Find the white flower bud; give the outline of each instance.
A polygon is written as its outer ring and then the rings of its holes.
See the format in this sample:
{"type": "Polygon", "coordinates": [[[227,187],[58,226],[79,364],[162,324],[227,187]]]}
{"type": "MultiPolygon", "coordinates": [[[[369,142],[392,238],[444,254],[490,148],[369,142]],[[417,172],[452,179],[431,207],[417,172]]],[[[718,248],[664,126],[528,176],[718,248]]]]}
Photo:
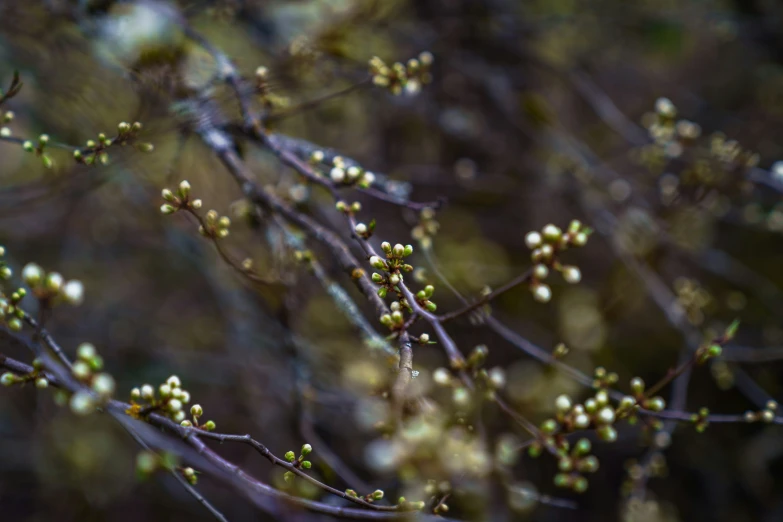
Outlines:
{"type": "Polygon", "coordinates": [[[44,272],[42,268],[38,265],[34,263],[28,263],[23,269],[22,273],[22,277],[26,284],[31,287],[34,287],[40,284],[44,276],[44,272]]]}
{"type": "Polygon", "coordinates": [[[447,369],[441,367],[436,369],[433,373],[433,380],[436,384],[443,385],[443,386],[448,385],[451,381],[451,375],[447,369]]]}
{"type": "Polygon", "coordinates": [[[92,413],[95,408],[94,400],[90,393],[80,390],[71,397],[69,404],[72,411],[78,415],[86,415],[92,413]]]}
{"type": "Polygon", "coordinates": [[[146,384],[141,387],[141,397],[146,400],[150,400],[150,399],[154,398],[154,389],[151,385],[147,384],[146,384]]]}
{"type": "Polygon", "coordinates": [[[552,224],[547,224],[542,231],[544,238],[548,241],[555,241],[559,239],[562,234],[560,228],[552,224]]]}
{"type": "Polygon", "coordinates": [[[167,379],[166,384],[167,384],[172,388],[177,388],[181,386],[181,382],[178,376],[174,375],[172,375],[167,379]]]}
{"type": "Polygon", "coordinates": [[[69,304],[76,306],[80,305],[83,301],[84,295],[84,286],[79,280],[72,280],[65,283],[61,291],[61,294],[64,300],[69,304]]]}
{"type": "Polygon", "coordinates": [[[578,415],[574,419],[574,426],[580,429],[584,429],[588,427],[590,423],[590,418],[585,414],[583,413],[578,415]]]}
{"type": "Polygon", "coordinates": [[[601,409],[598,413],[598,421],[604,424],[610,424],[614,422],[615,418],[615,413],[613,409],[607,406],[601,409]]]}
{"type": "Polygon", "coordinates": [[[535,300],[540,302],[545,303],[550,301],[552,296],[550,286],[543,284],[541,284],[536,286],[533,293],[535,300]]]}
{"type": "Polygon", "coordinates": [[[47,275],[45,279],[45,285],[47,289],[53,292],[59,292],[62,287],[64,283],[64,279],[62,275],[56,272],[52,272],[47,275]]]}
{"type": "Polygon", "coordinates": [[[366,234],[368,230],[366,225],[363,223],[358,223],[355,227],[355,232],[359,235],[361,236],[366,234]]]}
{"type": "Polygon", "coordinates": [[[170,411],[175,412],[181,411],[182,409],[182,404],[180,400],[176,399],[171,399],[168,403],[168,407],[170,411]]]}
{"type": "Polygon", "coordinates": [[[547,266],[543,264],[536,264],[533,270],[533,274],[536,279],[541,280],[545,279],[549,275],[549,270],[547,266]]]}
{"type": "Polygon", "coordinates": [[[74,363],[72,367],[72,373],[77,379],[81,380],[85,380],[90,376],[91,372],[89,365],[85,362],[80,360],[74,363]]]}
{"type": "Polygon", "coordinates": [[[199,417],[203,415],[203,410],[202,406],[198,404],[194,404],[191,408],[190,410],[191,414],[195,417],[199,417]]]}
{"type": "Polygon", "coordinates": [[[556,398],[555,402],[555,406],[558,411],[562,412],[566,412],[570,410],[572,405],[571,399],[566,395],[561,395],[556,398]]]}
{"type": "Polygon", "coordinates": [[[342,183],[345,179],[345,172],[342,168],[334,167],[330,172],[330,177],[333,182],[338,183],[342,183]]]}
{"type": "Polygon", "coordinates": [[[534,249],[540,246],[542,241],[541,235],[537,232],[533,231],[527,234],[525,238],[525,242],[528,248],[534,249]]]}
{"type": "Polygon", "coordinates": [[[659,115],[664,117],[671,118],[675,117],[677,112],[675,107],[671,100],[665,97],[661,97],[656,100],[655,105],[655,110],[659,115]]]}
{"type": "Polygon", "coordinates": [[[101,396],[105,397],[109,397],[114,393],[115,387],[115,383],[113,378],[109,375],[105,373],[102,373],[95,376],[93,380],[92,385],[93,390],[101,396]]]}
{"type": "Polygon", "coordinates": [[[505,372],[502,368],[498,367],[494,367],[489,370],[489,380],[491,384],[494,389],[501,389],[505,387],[506,381],[506,377],[505,372]]]}
{"type": "Polygon", "coordinates": [[[77,348],[77,356],[80,360],[85,361],[89,361],[94,358],[98,354],[93,344],[85,342],[80,344],[77,348]]]}
{"type": "Polygon", "coordinates": [[[562,273],[564,278],[566,282],[573,284],[579,283],[581,279],[581,272],[579,268],[574,266],[567,266],[563,268],[562,273]]]}

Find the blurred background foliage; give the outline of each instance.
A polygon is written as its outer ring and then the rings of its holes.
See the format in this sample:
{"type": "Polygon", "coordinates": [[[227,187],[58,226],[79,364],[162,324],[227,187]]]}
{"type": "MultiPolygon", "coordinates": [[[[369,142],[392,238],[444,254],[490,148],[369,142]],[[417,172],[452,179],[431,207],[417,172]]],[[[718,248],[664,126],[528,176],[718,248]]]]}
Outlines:
{"type": "MultiPolygon", "coordinates": [[[[633,375],[652,383],[675,365],[689,331],[709,336],[739,317],[743,323],[733,353],[747,354],[782,346],[783,210],[775,161],[783,157],[783,7],[772,1],[469,0],[297,1],[224,0],[158,4],[185,16],[192,27],[231,57],[247,77],[263,64],[268,70],[273,130],[336,149],[372,170],[410,184],[414,201],[448,198],[433,227],[432,252],[453,287],[469,297],[509,280],[530,265],[524,235],[551,222],[564,227],[574,217],[597,229],[588,246],[565,256],[583,270],[580,286],[554,283],[552,303],[537,304],[524,287],[505,294],[492,305],[493,315],[512,330],[549,351],[562,341],[572,349],[566,361],[591,375],[598,365],[619,373],[622,388],[633,375]],[[290,108],[350,87],[365,78],[370,57],[404,61],[425,49],[435,56],[432,82],[416,96],[394,96],[368,84],[300,111],[290,108]],[[691,147],[655,131],[654,102],[664,95],[672,100],[680,117],[700,124],[701,135],[691,147]],[[739,160],[734,145],[712,135],[718,132],[757,156],[757,166],[739,160]]],[[[0,239],[17,271],[30,260],[84,282],[88,297],[82,307],[58,309],[48,327],[67,350],[86,340],[97,345],[123,396],[132,387],[176,374],[224,433],[251,433],[278,454],[311,442],[315,471],[334,487],[348,488],[319,455],[327,447],[371,489],[380,487],[395,499],[430,477],[448,479],[461,491],[449,500],[454,517],[484,520],[600,521],[783,520],[783,441],[779,427],[758,425],[713,425],[702,435],[686,424],[677,429],[649,489],[646,511],[626,519],[625,488],[635,460],[646,454],[640,428],[625,427],[617,443],[595,446],[602,465],[584,496],[556,490],[552,460],[521,458],[512,466],[513,484],[531,484],[543,494],[576,498],[578,511],[520,502],[492,475],[484,483],[426,464],[396,473],[379,467],[377,421],[386,418],[386,401],[375,395],[392,376],[384,363],[371,358],[318,282],[279,247],[274,228],[238,220],[226,242],[269,278],[293,278],[289,291],[252,287],[224,265],[185,216],[160,216],[160,189],[188,178],[206,208],[241,216],[241,193],[214,156],[193,134],[183,97],[206,87],[217,66],[209,55],[142,2],[11,0],[0,4],[0,79],[4,88],[18,69],[25,87],[4,109],[14,111],[13,135],[32,139],[44,132],[59,142],[79,145],[124,121],[141,121],[153,153],[112,149],[108,166],[75,165],[67,151],[54,151],[52,170],[14,143],[0,142],[0,239]]],[[[0,392],[0,508],[4,521],[207,520],[208,514],[168,475],[137,483],[134,473],[135,442],[104,417],[79,418],[54,405],[48,393],[16,387],[0,392]]],[[[489,346],[489,366],[505,367],[510,403],[536,422],[551,414],[556,395],[586,396],[586,391],[564,374],[545,368],[480,324],[464,319],[448,325],[465,354],[478,343],[489,346]]],[[[781,398],[781,364],[775,360],[739,365],[728,357],[693,373],[685,409],[729,413],[757,410],[767,397],[781,398]]],[[[241,142],[242,153],[260,182],[348,237],[327,195],[280,166],[270,153],[241,142]]],[[[365,197],[362,217],[378,219],[376,239],[407,243],[419,215],[365,197]]],[[[231,520],[264,520],[264,516],[205,476],[198,487],[231,520]]],[[[439,345],[415,348],[418,392],[449,402],[431,383],[432,370],[447,363],[439,345]]],[[[282,486],[282,472],[242,447],[224,445],[220,452],[259,477],[282,486]]],[[[488,404],[482,414],[490,447],[521,430],[488,404]]],[[[236,103],[216,85],[208,92],[222,103],[215,122],[240,122],[236,103]]],[[[326,251],[315,254],[374,318],[326,251]]],[[[454,310],[461,303],[438,283],[438,311],[454,310]]],[[[420,248],[413,258],[423,280],[437,281],[420,248]]],[[[27,360],[24,348],[5,343],[2,353],[27,360]]],[[[321,498],[300,483],[298,494],[321,498]]]]}

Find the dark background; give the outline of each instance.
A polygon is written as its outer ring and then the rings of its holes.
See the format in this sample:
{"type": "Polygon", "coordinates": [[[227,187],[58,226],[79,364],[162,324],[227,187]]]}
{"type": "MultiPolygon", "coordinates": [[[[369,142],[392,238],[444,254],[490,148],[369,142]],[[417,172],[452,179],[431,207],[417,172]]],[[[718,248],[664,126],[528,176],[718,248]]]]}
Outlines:
{"type": "MultiPolygon", "coordinates": [[[[551,222],[563,226],[576,217],[598,230],[587,247],[564,256],[582,269],[583,283],[571,287],[553,275],[553,302],[537,304],[523,287],[506,294],[493,306],[496,319],[547,350],[564,341],[572,350],[566,361],[590,374],[599,364],[619,373],[621,390],[637,374],[652,383],[675,365],[688,331],[713,336],[736,317],[743,322],[735,345],[724,360],[694,371],[685,409],[740,414],[780,395],[781,365],[776,360],[738,365],[727,356],[783,345],[781,194],[768,186],[740,181],[753,176],[772,180],[768,170],[783,154],[783,7],[768,1],[459,1],[255,2],[228,1],[169,4],[250,76],[259,64],[269,67],[272,90],[295,105],[350,86],[365,76],[367,61],[376,54],[389,63],[429,50],[435,57],[433,80],[417,97],[397,97],[367,86],[275,122],[275,130],[339,150],[367,168],[410,183],[415,201],[447,197],[433,251],[451,283],[467,296],[501,284],[529,266],[524,235],[551,222]],[[642,120],[660,96],[670,97],[682,118],[700,123],[705,137],[694,148],[710,159],[710,135],[718,131],[759,155],[758,168],[729,173],[710,162],[719,182],[673,206],[661,204],[660,187],[667,174],[686,181],[696,156],[655,164],[642,120]],[[651,289],[662,287],[689,312],[680,326],[671,324],[651,289]],[[625,249],[637,253],[637,266],[619,253],[625,249]]],[[[96,344],[124,399],[132,386],[160,382],[174,372],[223,433],[252,433],[279,455],[310,441],[316,474],[337,488],[349,487],[319,461],[319,449],[327,446],[371,488],[382,487],[391,499],[408,491],[397,475],[368,467],[364,449],[379,435],[356,420],[367,395],[354,377],[389,371],[369,358],[316,279],[275,250],[266,225],[254,228],[238,218],[226,243],[270,276],[285,274],[297,280],[290,293],[252,288],[227,268],[184,216],[160,216],[160,189],[188,179],[205,206],[233,216],[242,195],[221,165],[169,109],[178,87],[198,88],[215,66],[205,52],[131,3],[57,1],[24,3],[12,1],[0,5],[0,80],[4,89],[17,68],[26,86],[3,110],[14,110],[13,135],[33,138],[44,132],[64,143],[81,144],[123,121],[141,121],[155,152],[118,151],[107,168],[74,167],[67,152],[54,152],[55,168],[48,170],[16,144],[0,142],[0,240],[17,275],[30,260],[86,283],[85,305],[58,308],[48,327],[70,354],[83,340],[96,344]],[[295,385],[304,375],[316,394],[305,408],[295,385]],[[283,341],[289,332],[299,340],[296,354],[283,341]],[[110,24],[123,17],[131,22],[117,33],[110,24]]],[[[577,500],[576,512],[541,504],[525,514],[508,509],[503,479],[491,477],[482,488],[432,467],[433,477],[449,478],[469,492],[449,500],[454,517],[486,520],[774,521],[783,519],[783,439],[777,426],[713,424],[701,435],[688,425],[677,427],[665,456],[666,475],[649,480],[650,514],[623,519],[629,462],[647,453],[639,427],[623,426],[618,443],[595,445],[602,466],[582,496],[555,489],[553,459],[519,459],[511,482],[531,482],[542,493],[577,500]]],[[[168,475],[135,481],[136,443],[114,423],[97,415],[81,419],[54,405],[49,394],[27,386],[0,392],[0,512],[4,521],[208,520],[209,515],[168,475]]],[[[546,369],[481,325],[462,319],[448,326],[464,353],[482,342],[490,347],[489,365],[507,368],[509,402],[535,422],[546,418],[561,392],[583,400],[587,391],[562,374],[546,369]]],[[[408,243],[415,213],[364,198],[362,219],[377,218],[377,240],[408,243]]],[[[263,151],[243,143],[243,154],[260,181],[287,198],[301,190],[298,179],[263,151]]],[[[204,476],[199,490],[232,520],[265,519],[239,496],[204,476]]],[[[244,448],[225,445],[220,452],[258,477],[280,486],[282,472],[244,448]]],[[[313,187],[301,208],[349,238],[327,195],[313,187]]],[[[509,433],[524,434],[489,403],[482,413],[490,444],[509,433]]],[[[445,358],[437,345],[414,350],[423,383],[445,358]]],[[[354,291],[325,251],[315,250],[334,279],[354,291]]],[[[444,285],[437,285],[439,312],[459,307],[444,285]]],[[[4,341],[2,352],[29,362],[25,349],[4,341]]],[[[238,121],[235,104],[225,99],[224,117],[238,121]]],[[[413,258],[415,266],[428,266],[419,249],[413,258]]]]}

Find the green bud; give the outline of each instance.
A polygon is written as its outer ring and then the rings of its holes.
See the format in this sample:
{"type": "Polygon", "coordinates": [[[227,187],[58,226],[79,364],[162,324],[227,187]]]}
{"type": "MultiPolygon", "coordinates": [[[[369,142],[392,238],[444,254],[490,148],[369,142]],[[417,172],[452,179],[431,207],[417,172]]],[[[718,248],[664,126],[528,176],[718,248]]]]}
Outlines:
{"type": "Polygon", "coordinates": [[[578,471],[586,473],[593,473],[597,471],[599,467],[599,462],[596,457],[591,455],[592,456],[588,456],[581,460],[578,466],[578,471]]]}
{"type": "Polygon", "coordinates": [[[310,469],[311,467],[311,462],[306,460],[302,462],[302,467],[306,469],[310,469]]]}
{"type": "Polygon", "coordinates": [[[403,254],[405,257],[410,256],[413,252],[413,246],[409,244],[407,245],[405,245],[404,249],[403,254]]]}
{"type": "Polygon", "coordinates": [[[204,428],[208,431],[214,431],[216,427],[216,424],[211,420],[210,420],[205,423],[204,428]]]}
{"type": "Polygon", "coordinates": [[[7,387],[12,385],[17,382],[17,378],[15,374],[8,372],[4,372],[0,378],[0,384],[7,387]]]}
{"type": "Polygon", "coordinates": [[[558,424],[554,419],[546,419],[541,425],[541,429],[544,433],[551,434],[557,430],[558,424]]]}
{"type": "Polygon", "coordinates": [[[306,456],[312,452],[312,446],[309,444],[304,444],[301,449],[301,454],[304,456],[306,456]]]}
{"type": "Polygon", "coordinates": [[[583,456],[589,454],[591,450],[591,443],[589,439],[583,438],[578,441],[574,447],[574,454],[577,456],[583,456]]]}
{"type": "Polygon", "coordinates": [[[289,462],[293,462],[296,458],[295,453],[292,451],[287,451],[284,456],[285,460],[289,462]]]}
{"type": "Polygon", "coordinates": [[[617,438],[617,432],[612,426],[608,425],[603,425],[597,428],[597,433],[599,437],[602,440],[609,442],[615,442],[617,438]]]}

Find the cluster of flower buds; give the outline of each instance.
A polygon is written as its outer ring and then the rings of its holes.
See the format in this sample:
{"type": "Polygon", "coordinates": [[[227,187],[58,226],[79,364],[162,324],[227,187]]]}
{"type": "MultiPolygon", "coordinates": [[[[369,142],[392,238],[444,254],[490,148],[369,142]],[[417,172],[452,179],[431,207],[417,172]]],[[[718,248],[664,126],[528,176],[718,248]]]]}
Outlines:
{"type": "Polygon", "coordinates": [[[9,372],[3,373],[0,377],[0,384],[4,386],[11,386],[15,384],[22,384],[33,380],[37,389],[46,389],[50,383],[43,372],[43,364],[41,360],[36,358],[33,362],[33,371],[25,375],[19,375],[9,372]]]}
{"type": "Polygon", "coordinates": [[[691,415],[690,420],[694,425],[697,432],[701,433],[705,431],[709,424],[708,419],[709,413],[709,409],[705,407],[701,407],[698,412],[691,415]]]}
{"type": "Polygon", "coordinates": [[[24,150],[27,152],[33,153],[40,158],[45,168],[52,168],[54,164],[52,159],[47,153],[47,149],[50,139],[47,134],[41,134],[38,139],[37,145],[30,140],[25,140],[22,145],[24,150]]]}
{"type": "Polygon", "coordinates": [[[231,219],[227,216],[220,216],[216,210],[209,210],[206,214],[204,220],[206,226],[199,226],[199,233],[204,236],[215,239],[223,239],[229,235],[229,228],[231,224],[231,219]]]}
{"type": "Polygon", "coordinates": [[[428,207],[422,209],[419,216],[419,223],[412,228],[412,238],[419,241],[423,248],[430,248],[432,237],[436,235],[440,227],[440,223],[435,220],[435,209],[428,207]]]}
{"type": "Polygon", "coordinates": [[[614,372],[609,372],[603,367],[597,367],[594,372],[593,389],[607,389],[618,382],[619,378],[618,374],[614,372]]]}
{"type": "Polygon", "coordinates": [[[577,493],[582,493],[586,491],[588,487],[588,481],[584,474],[595,473],[599,467],[599,462],[596,456],[590,454],[592,449],[591,442],[585,438],[580,439],[570,448],[567,442],[559,447],[557,451],[558,467],[559,473],[555,474],[554,481],[555,486],[562,488],[570,489],[577,493]]]}
{"type": "Polygon", "coordinates": [[[189,392],[182,389],[180,380],[178,376],[172,375],[156,389],[149,383],[132,389],[130,395],[131,401],[133,405],[132,409],[135,414],[147,413],[151,411],[159,411],[185,427],[195,427],[211,431],[215,429],[215,422],[209,421],[202,425],[198,424],[198,420],[203,414],[203,410],[200,405],[196,404],[191,407],[190,411],[193,418],[192,422],[186,419],[187,415],[184,409],[191,399],[189,392]]]}
{"type": "Polygon", "coordinates": [[[701,136],[701,129],[699,125],[687,120],[676,120],[677,110],[670,99],[663,97],[656,100],[654,112],[644,116],[643,121],[650,137],[658,145],[664,148],[665,155],[671,158],[678,157],[682,154],[684,146],[692,143],[701,136]]]}
{"type": "Polygon", "coordinates": [[[745,421],[749,423],[758,422],[772,423],[775,420],[778,409],[778,403],[773,400],[768,400],[764,409],[758,412],[748,411],[744,414],[745,421]]]}
{"type": "Polygon", "coordinates": [[[592,231],[577,220],[573,220],[565,232],[553,224],[546,225],[540,232],[534,231],[528,233],[525,237],[526,245],[532,250],[531,259],[535,264],[532,270],[529,286],[535,299],[540,302],[547,302],[551,300],[552,293],[550,287],[543,282],[549,275],[551,270],[559,271],[566,282],[573,284],[580,282],[581,278],[581,272],[578,267],[570,265],[563,265],[559,259],[559,254],[571,247],[580,247],[585,246],[592,231]]]}
{"type": "MultiPolygon", "coordinates": [[[[645,390],[646,385],[642,378],[638,377],[633,377],[630,381],[631,394],[624,396],[620,401],[616,411],[618,418],[625,418],[630,424],[634,424],[638,421],[637,412],[640,407],[653,412],[659,412],[664,410],[666,406],[666,402],[662,397],[658,396],[649,397],[650,393],[645,390]]],[[[658,420],[651,420],[651,426],[656,429],[660,426],[658,420]]]]}
{"type": "Polygon", "coordinates": [[[36,298],[50,305],[62,302],[72,305],[77,306],[83,302],[84,294],[84,286],[80,281],[76,280],[65,281],[62,275],[56,272],[51,272],[47,273],[38,265],[34,263],[29,263],[22,269],[22,278],[31,290],[36,298]]]}
{"type": "Polygon", "coordinates": [[[104,165],[109,162],[109,156],[107,150],[110,146],[132,144],[141,152],[150,152],[154,150],[154,146],[150,143],[137,141],[137,137],[142,128],[142,124],[138,121],[131,124],[124,122],[118,124],[118,131],[116,136],[112,138],[107,137],[105,133],[99,133],[96,140],[88,139],[84,147],[73,152],[74,160],[80,163],[91,165],[99,163],[104,165]]]}
{"type": "Polygon", "coordinates": [[[24,311],[19,306],[19,302],[25,297],[27,292],[23,287],[15,291],[9,296],[0,293],[0,322],[4,322],[9,329],[13,331],[21,331],[23,327],[23,319],[25,315],[24,311]]]}
{"type": "Polygon", "coordinates": [[[4,112],[0,112],[1,116],[0,121],[4,125],[0,129],[0,138],[6,138],[10,137],[12,133],[10,128],[5,125],[10,123],[14,118],[15,114],[11,111],[4,112]]]}
{"type": "MultiPolygon", "coordinates": [[[[310,469],[312,465],[310,461],[305,459],[312,451],[312,446],[306,443],[302,446],[300,455],[297,457],[294,451],[291,450],[285,453],[284,457],[287,462],[291,463],[292,466],[296,468],[306,469],[310,469]]],[[[284,474],[284,480],[288,483],[292,482],[295,476],[294,472],[288,471],[284,474]]]]}
{"type": "MultiPolygon", "coordinates": [[[[380,318],[380,323],[392,330],[398,330],[403,328],[405,321],[402,309],[403,309],[401,301],[393,301],[390,306],[391,313],[387,314],[383,314],[380,318]]],[[[428,334],[421,334],[426,335],[425,339],[429,341],[428,334]]]]}
{"type": "Polygon", "coordinates": [[[341,200],[336,202],[335,206],[336,210],[350,216],[360,212],[362,207],[360,202],[356,201],[350,204],[348,204],[344,201],[341,200]]]}
{"type": "Polygon", "coordinates": [[[95,346],[89,343],[81,343],[77,349],[77,360],[72,364],[71,372],[74,378],[88,387],[75,392],[71,397],[69,402],[71,410],[78,415],[86,415],[94,411],[97,406],[111,398],[115,390],[115,380],[107,373],[101,372],[103,365],[103,359],[97,352],[95,346]]]}
{"type": "Polygon", "coordinates": [[[202,204],[201,199],[191,199],[191,184],[186,180],[180,181],[180,183],[175,193],[167,188],[162,189],[161,195],[165,202],[160,209],[161,213],[165,215],[172,214],[183,209],[190,209],[197,210],[201,208],[202,204]]]}
{"type": "Polygon", "coordinates": [[[395,95],[399,95],[403,93],[410,95],[415,95],[421,90],[422,86],[431,82],[431,67],[434,59],[432,54],[426,51],[419,54],[418,58],[412,58],[405,64],[397,62],[389,66],[380,58],[376,56],[371,59],[369,63],[371,72],[373,76],[373,83],[377,86],[385,88],[395,95]]]}
{"type": "MultiPolygon", "coordinates": [[[[381,248],[385,254],[386,260],[382,259],[377,256],[370,257],[369,262],[376,269],[385,273],[374,272],[371,277],[372,281],[379,285],[378,295],[384,299],[389,291],[400,293],[398,286],[403,280],[403,276],[402,272],[412,272],[413,266],[405,262],[405,259],[413,253],[413,249],[412,245],[395,244],[394,246],[387,242],[382,242],[381,248]]],[[[422,300],[418,301],[430,311],[434,311],[434,303],[425,306],[422,300]]],[[[424,296],[426,299],[433,294],[431,289],[428,296],[424,296]]]]}
{"type": "MultiPolygon", "coordinates": [[[[355,164],[350,164],[341,156],[333,156],[330,167],[329,178],[335,185],[342,186],[356,186],[360,188],[368,188],[374,183],[376,178],[374,174],[355,164]]],[[[309,160],[312,165],[319,165],[325,163],[326,160],[324,152],[320,150],[316,150],[311,153],[309,160]]]]}

